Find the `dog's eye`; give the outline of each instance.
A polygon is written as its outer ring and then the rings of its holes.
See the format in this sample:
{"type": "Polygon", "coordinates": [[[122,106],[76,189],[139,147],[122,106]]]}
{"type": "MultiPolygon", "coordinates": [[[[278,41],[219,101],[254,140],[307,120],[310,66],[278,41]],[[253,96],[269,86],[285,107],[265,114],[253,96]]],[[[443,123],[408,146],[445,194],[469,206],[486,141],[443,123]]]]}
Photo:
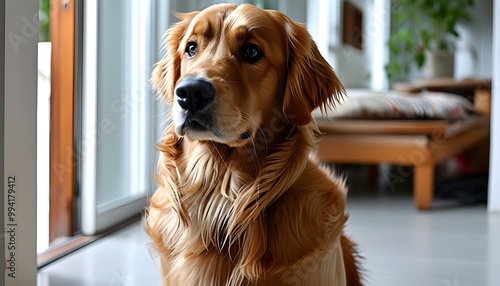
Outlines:
{"type": "Polygon", "coordinates": [[[197,53],[198,49],[196,42],[188,42],[186,49],[186,53],[189,58],[193,58],[197,53]]]}
{"type": "Polygon", "coordinates": [[[251,43],[245,46],[243,56],[245,61],[251,62],[255,62],[259,60],[263,55],[263,54],[262,50],[255,44],[251,43]]]}

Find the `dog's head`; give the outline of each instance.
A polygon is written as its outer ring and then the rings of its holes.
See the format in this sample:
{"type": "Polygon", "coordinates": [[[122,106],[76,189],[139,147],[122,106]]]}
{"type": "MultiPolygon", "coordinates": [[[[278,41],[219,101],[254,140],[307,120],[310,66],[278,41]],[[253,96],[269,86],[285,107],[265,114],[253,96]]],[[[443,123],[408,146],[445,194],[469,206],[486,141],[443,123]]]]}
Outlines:
{"type": "Polygon", "coordinates": [[[222,4],[213,6],[202,11],[179,15],[181,21],[168,29],[165,44],[166,55],[155,67],[152,77],[152,83],[159,93],[172,106],[172,115],[175,132],[180,136],[185,136],[191,140],[209,140],[232,146],[241,146],[252,140],[260,128],[266,128],[276,117],[289,125],[305,125],[313,121],[311,114],[313,109],[333,104],[344,91],[343,87],[330,66],[322,56],[303,25],[294,22],[280,12],[263,10],[248,4],[237,6],[229,4],[222,4]]]}

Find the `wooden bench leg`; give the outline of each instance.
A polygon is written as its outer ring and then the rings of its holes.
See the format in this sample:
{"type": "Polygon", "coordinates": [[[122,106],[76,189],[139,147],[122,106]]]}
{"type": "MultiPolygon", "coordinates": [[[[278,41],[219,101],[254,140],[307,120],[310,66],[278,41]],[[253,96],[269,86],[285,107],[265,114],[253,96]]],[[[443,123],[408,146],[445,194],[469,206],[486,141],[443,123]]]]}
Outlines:
{"type": "Polygon", "coordinates": [[[423,165],[414,166],[414,182],[413,191],[414,201],[417,209],[422,210],[427,210],[431,208],[434,192],[434,176],[435,168],[434,164],[425,164],[423,165]]]}

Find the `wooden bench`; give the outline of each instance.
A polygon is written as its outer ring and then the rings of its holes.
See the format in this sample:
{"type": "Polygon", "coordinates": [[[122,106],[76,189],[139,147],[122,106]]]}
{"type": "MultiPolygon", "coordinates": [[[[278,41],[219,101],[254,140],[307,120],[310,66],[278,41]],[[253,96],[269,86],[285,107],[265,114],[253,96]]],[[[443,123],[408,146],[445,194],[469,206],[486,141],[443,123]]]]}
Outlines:
{"type": "Polygon", "coordinates": [[[431,208],[434,192],[435,165],[444,159],[466,150],[487,139],[489,135],[489,118],[485,116],[473,116],[466,119],[450,122],[439,120],[378,120],[344,119],[325,119],[317,120],[318,125],[323,134],[317,144],[317,155],[321,161],[332,163],[348,163],[369,164],[388,163],[396,165],[414,166],[414,199],[416,207],[421,210],[425,210],[431,208]]]}

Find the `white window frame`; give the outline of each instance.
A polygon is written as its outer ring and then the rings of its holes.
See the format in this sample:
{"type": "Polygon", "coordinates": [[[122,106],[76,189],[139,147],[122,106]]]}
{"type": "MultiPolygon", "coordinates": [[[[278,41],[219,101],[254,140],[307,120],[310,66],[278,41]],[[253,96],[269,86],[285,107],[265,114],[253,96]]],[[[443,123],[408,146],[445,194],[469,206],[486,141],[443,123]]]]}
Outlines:
{"type": "Polygon", "coordinates": [[[84,18],[82,83],[82,136],[80,141],[81,167],[81,229],[83,234],[92,235],[106,230],[129,218],[139,214],[145,208],[147,193],[142,192],[147,185],[152,186],[152,157],[150,150],[154,148],[153,136],[154,126],[147,127],[149,114],[154,110],[153,102],[154,98],[150,100],[145,99],[149,94],[149,83],[143,78],[151,72],[146,67],[152,67],[151,46],[150,33],[144,32],[151,28],[154,1],[148,1],[132,0],[128,11],[130,21],[124,24],[130,32],[129,41],[132,45],[126,50],[129,55],[126,62],[127,70],[143,76],[131,76],[127,78],[127,85],[124,89],[131,92],[131,97],[136,96],[140,97],[134,104],[126,123],[130,128],[128,138],[133,138],[126,143],[131,151],[127,160],[129,178],[123,178],[129,180],[130,189],[135,191],[130,192],[126,198],[118,199],[105,204],[98,205],[97,196],[98,189],[97,184],[97,149],[99,132],[105,131],[106,126],[101,126],[97,121],[98,23],[98,0],[89,0],[84,2],[84,18]],[[133,89],[140,86],[141,91],[133,89]]]}

